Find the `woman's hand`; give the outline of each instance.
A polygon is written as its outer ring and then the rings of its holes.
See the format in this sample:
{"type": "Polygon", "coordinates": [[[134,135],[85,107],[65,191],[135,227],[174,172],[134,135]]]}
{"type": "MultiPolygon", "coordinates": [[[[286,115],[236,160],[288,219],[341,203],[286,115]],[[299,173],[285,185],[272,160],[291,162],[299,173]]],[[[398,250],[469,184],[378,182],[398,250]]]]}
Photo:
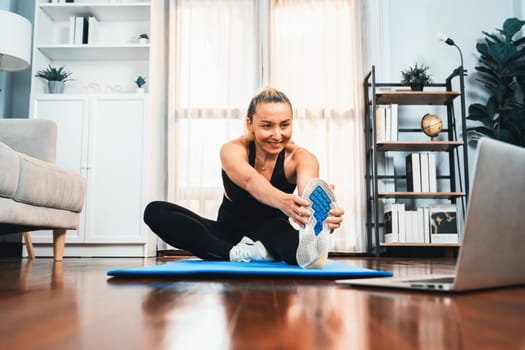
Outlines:
{"type": "Polygon", "coordinates": [[[344,209],[342,208],[334,208],[329,211],[329,216],[327,220],[328,226],[328,228],[332,231],[340,227],[342,222],[343,222],[344,209]]]}
{"type": "MultiPolygon", "coordinates": [[[[300,200],[300,202],[294,202],[290,205],[290,209],[288,213],[285,212],[291,219],[301,227],[304,227],[307,222],[309,218],[312,214],[310,210],[304,207],[309,205],[308,201],[307,201],[300,197],[294,196],[300,200]]],[[[336,229],[340,227],[343,221],[344,209],[342,208],[334,208],[329,211],[329,215],[326,221],[331,232],[336,229]]]]}
{"type": "Polygon", "coordinates": [[[281,211],[285,214],[292,220],[298,224],[302,227],[307,223],[309,218],[312,214],[311,211],[306,208],[310,203],[306,200],[294,194],[290,194],[285,197],[282,207],[281,211]]]}

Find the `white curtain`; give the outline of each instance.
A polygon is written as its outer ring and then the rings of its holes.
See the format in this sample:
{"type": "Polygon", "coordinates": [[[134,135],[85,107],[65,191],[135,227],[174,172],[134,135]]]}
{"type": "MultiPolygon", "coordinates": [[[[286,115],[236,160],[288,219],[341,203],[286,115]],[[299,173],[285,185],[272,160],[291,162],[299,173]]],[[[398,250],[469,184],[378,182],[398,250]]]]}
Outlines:
{"type": "Polygon", "coordinates": [[[321,167],[320,176],[335,185],[336,196],[346,212],[344,224],[335,236],[335,251],[364,251],[366,243],[363,238],[365,229],[364,220],[364,199],[365,195],[363,182],[364,164],[361,85],[362,70],[361,29],[359,1],[351,0],[279,0],[272,3],[270,27],[270,84],[278,87],[288,94],[294,106],[294,137],[296,142],[310,150],[318,157],[321,167]]]}
{"type": "Polygon", "coordinates": [[[294,140],[312,152],[320,159],[321,177],[334,184],[339,203],[346,211],[344,226],[336,233],[334,251],[362,251],[366,249],[365,233],[364,168],[361,84],[362,70],[360,6],[360,0],[166,0],[153,3],[153,17],[163,17],[153,26],[152,35],[163,48],[154,50],[153,65],[159,67],[154,78],[158,89],[151,87],[152,101],[158,101],[157,112],[165,113],[166,123],[165,133],[166,155],[166,199],[187,207],[207,217],[215,218],[222,196],[221,168],[219,158],[219,149],[221,144],[243,133],[245,112],[250,98],[266,85],[277,87],[289,96],[294,107],[294,140]]]}

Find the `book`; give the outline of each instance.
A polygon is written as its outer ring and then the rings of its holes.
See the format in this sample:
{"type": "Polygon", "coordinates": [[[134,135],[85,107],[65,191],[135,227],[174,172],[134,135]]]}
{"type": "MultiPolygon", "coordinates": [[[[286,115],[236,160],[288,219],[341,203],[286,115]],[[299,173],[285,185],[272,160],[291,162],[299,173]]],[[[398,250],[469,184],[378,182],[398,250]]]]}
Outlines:
{"type": "Polygon", "coordinates": [[[418,153],[412,153],[407,155],[406,160],[407,189],[408,192],[421,192],[421,180],[420,161],[418,153]]]}
{"type": "Polygon", "coordinates": [[[410,243],[414,243],[418,242],[417,235],[417,229],[418,231],[417,222],[417,211],[415,210],[406,210],[405,212],[405,216],[406,238],[406,242],[410,243]]]}
{"type": "Polygon", "coordinates": [[[424,209],[421,207],[416,209],[417,216],[416,229],[417,227],[415,238],[417,243],[425,243],[424,232],[425,221],[424,220],[424,209]]]}
{"type": "Polygon", "coordinates": [[[429,152],[428,155],[428,163],[429,191],[432,192],[437,192],[437,178],[436,171],[437,173],[436,162],[436,157],[435,153],[429,152]]]}
{"type": "Polygon", "coordinates": [[[88,33],[87,42],[91,44],[96,43],[99,41],[99,36],[98,38],[99,32],[99,24],[97,18],[94,16],[89,16],[88,19],[88,33]]]}
{"type": "Polygon", "coordinates": [[[430,192],[429,170],[429,153],[425,152],[419,154],[420,158],[420,162],[421,182],[421,192],[430,192]]]}
{"type": "Polygon", "coordinates": [[[398,241],[401,242],[406,242],[406,235],[405,204],[403,203],[397,203],[398,223],[398,241]]]}
{"type": "Polygon", "coordinates": [[[386,137],[385,124],[386,123],[385,116],[385,108],[382,106],[377,106],[376,109],[376,138],[377,142],[386,141],[386,137]]]}
{"type": "Polygon", "coordinates": [[[75,18],[74,16],[70,16],[69,21],[69,28],[68,43],[70,44],[74,44],[75,42],[75,18]]]}
{"type": "Polygon", "coordinates": [[[83,36],[84,23],[84,19],[85,18],[79,16],[75,17],[75,26],[74,43],[77,44],[82,44],[83,36]]]}
{"type": "Polygon", "coordinates": [[[430,208],[427,207],[423,208],[423,231],[424,237],[423,242],[426,243],[430,243],[430,222],[429,209],[430,208]]]}
{"type": "Polygon", "coordinates": [[[389,105],[385,106],[384,105],[385,111],[385,141],[389,141],[392,139],[391,132],[391,125],[392,121],[391,116],[391,109],[389,105]]]}
{"type": "Polygon", "coordinates": [[[390,105],[391,117],[390,140],[391,141],[398,141],[398,104],[392,104],[390,105]]]}
{"type": "Polygon", "coordinates": [[[457,221],[457,208],[456,204],[434,204],[429,207],[430,227],[430,236],[431,243],[459,243],[459,237],[457,221]]]}
{"type": "Polygon", "coordinates": [[[399,242],[398,235],[398,218],[397,207],[395,203],[386,203],[384,206],[384,242],[388,243],[393,242],[399,242]]]}
{"type": "Polygon", "coordinates": [[[82,44],[87,44],[88,42],[89,26],[89,22],[87,17],[82,17],[82,23],[83,27],[82,32],[82,44]]]}

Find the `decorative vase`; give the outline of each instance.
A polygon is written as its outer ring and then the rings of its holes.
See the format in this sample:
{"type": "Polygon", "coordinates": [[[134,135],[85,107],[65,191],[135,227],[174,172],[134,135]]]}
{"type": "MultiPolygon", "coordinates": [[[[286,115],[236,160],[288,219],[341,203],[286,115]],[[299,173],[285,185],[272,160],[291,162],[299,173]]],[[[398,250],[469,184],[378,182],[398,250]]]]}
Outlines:
{"type": "Polygon", "coordinates": [[[424,87],[424,85],[422,84],[417,84],[415,83],[410,85],[412,91],[423,91],[424,87]]]}
{"type": "Polygon", "coordinates": [[[144,88],[142,87],[137,87],[136,90],[137,93],[144,93],[144,88]]]}
{"type": "Polygon", "coordinates": [[[149,39],[143,38],[139,38],[139,44],[143,44],[144,45],[149,43],[149,39]]]}
{"type": "Polygon", "coordinates": [[[64,91],[65,83],[62,81],[48,81],[48,90],[50,94],[62,94],[64,91]]]}

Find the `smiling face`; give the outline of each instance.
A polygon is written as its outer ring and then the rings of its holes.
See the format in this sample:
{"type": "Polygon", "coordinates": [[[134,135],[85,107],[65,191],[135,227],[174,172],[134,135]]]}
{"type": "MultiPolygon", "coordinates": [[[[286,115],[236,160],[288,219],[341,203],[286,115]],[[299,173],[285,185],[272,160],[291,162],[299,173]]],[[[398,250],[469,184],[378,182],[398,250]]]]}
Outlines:
{"type": "Polygon", "coordinates": [[[253,139],[258,149],[268,154],[279,154],[290,140],[292,135],[292,112],[289,103],[273,102],[262,102],[257,104],[252,119],[247,119],[247,125],[249,132],[253,135],[253,139]]]}

